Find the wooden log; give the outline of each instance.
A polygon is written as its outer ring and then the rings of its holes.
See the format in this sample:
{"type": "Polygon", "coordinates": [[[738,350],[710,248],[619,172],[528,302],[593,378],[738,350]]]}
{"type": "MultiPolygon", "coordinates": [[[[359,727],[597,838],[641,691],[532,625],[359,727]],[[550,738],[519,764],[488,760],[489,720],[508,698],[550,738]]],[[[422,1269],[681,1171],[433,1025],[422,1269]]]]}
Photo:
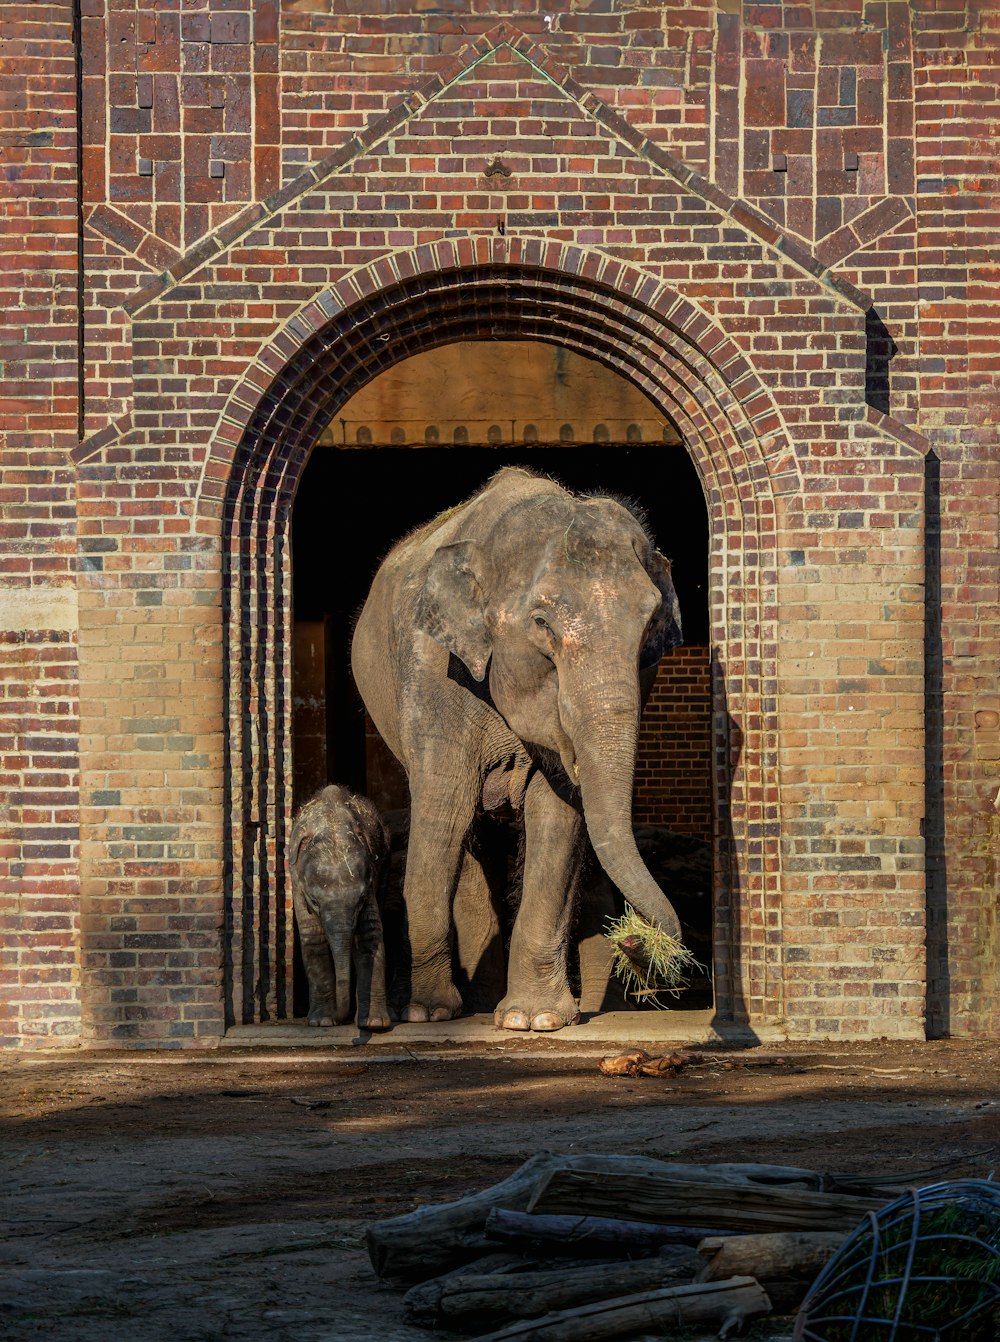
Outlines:
{"type": "Polygon", "coordinates": [[[716,1183],[734,1181],[767,1184],[794,1185],[826,1192],[841,1192],[873,1197],[885,1195],[883,1200],[888,1200],[918,1183],[931,1181],[940,1174],[933,1171],[911,1174],[881,1174],[867,1175],[822,1171],[811,1168],[783,1166],[752,1162],[730,1162],[707,1164],[662,1161],[654,1157],[614,1156],[599,1154],[582,1154],[565,1158],[564,1167],[597,1172],[604,1169],[610,1174],[622,1169],[640,1170],[646,1168],[716,1183]]]}
{"type": "MultiPolygon", "coordinates": [[[[706,1214],[691,1209],[682,1217],[650,1193],[655,1206],[641,1211],[630,1206],[631,1191],[637,1187],[658,1190],[665,1179],[675,1189],[686,1180],[694,1186],[694,1208],[707,1206],[705,1187],[752,1189],[765,1194],[772,1185],[786,1189],[817,1189],[822,1176],[808,1169],[754,1164],[701,1165],[665,1162],[646,1157],[595,1155],[559,1156],[543,1153],[530,1159],[508,1179],[480,1193],[451,1203],[428,1206],[370,1227],[365,1238],[376,1273],[424,1280],[490,1251],[494,1244],[482,1233],[487,1215],[492,1206],[525,1211],[537,1188],[547,1197],[564,1196],[567,1179],[574,1189],[580,1182],[605,1188],[600,1205],[581,1205],[564,1197],[561,1205],[531,1203],[540,1211],[618,1216],[633,1220],[662,1221],[672,1224],[704,1225],[706,1214]],[[546,1178],[559,1171],[565,1176],[561,1194],[559,1183],[547,1192],[539,1188],[546,1178]],[[617,1201],[613,1189],[623,1190],[617,1201]]],[[[816,1217],[803,1223],[795,1220],[759,1221],[747,1215],[734,1223],[711,1218],[712,1229],[759,1230],[840,1228],[841,1222],[823,1222],[823,1209],[817,1204],[816,1217]]],[[[856,1200],[863,1210],[880,1206],[885,1199],[876,1196],[867,1201],[856,1200]]]]}
{"type": "Polygon", "coordinates": [[[844,1236],[837,1232],[787,1232],[744,1236],[708,1237],[698,1247],[699,1254],[707,1261],[694,1280],[705,1281],[726,1279],[739,1275],[752,1275],[764,1285],[776,1311],[780,1313],[795,1313],[803,1301],[811,1283],[844,1242],[844,1236]]]}
{"type": "Polygon", "coordinates": [[[811,1281],[844,1242],[844,1235],[838,1232],[788,1232],[708,1237],[699,1244],[698,1251],[705,1262],[697,1277],[699,1281],[723,1280],[735,1276],[750,1275],[765,1283],[775,1280],[794,1280],[811,1281]]]}
{"type": "Polygon", "coordinates": [[[725,1327],[730,1322],[770,1312],[770,1301],[760,1284],[752,1278],[735,1278],[728,1281],[689,1285],[633,1294],[552,1313],[542,1319],[519,1322],[479,1338],[477,1342],[603,1342],[607,1339],[625,1337],[648,1328],[661,1331],[667,1327],[687,1327],[706,1324],[725,1327]]]}
{"type": "Polygon", "coordinates": [[[373,1267],[379,1276],[398,1276],[421,1281],[489,1252],[495,1245],[481,1234],[488,1212],[494,1206],[524,1211],[534,1190],[551,1171],[562,1169],[585,1172],[617,1179],[628,1172],[638,1177],[673,1171],[715,1183],[745,1182],[752,1177],[760,1181],[799,1181],[813,1172],[792,1168],[758,1165],[724,1165],[712,1166],[666,1162],[644,1157],[594,1155],[562,1156],[540,1152],[507,1179],[475,1195],[453,1202],[422,1207],[411,1213],[370,1226],[365,1236],[373,1267]]]}
{"type": "Polygon", "coordinates": [[[489,1211],[495,1206],[523,1210],[544,1176],[564,1163],[565,1158],[542,1152],[531,1158],[508,1178],[476,1194],[452,1202],[421,1207],[411,1213],[374,1224],[366,1230],[366,1244],[373,1267],[378,1277],[395,1276],[424,1281],[459,1264],[496,1250],[496,1242],[486,1238],[483,1229],[489,1211]]]}
{"type": "Polygon", "coordinates": [[[508,1251],[499,1251],[461,1265],[444,1274],[418,1283],[409,1289],[403,1297],[404,1308],[413,1322],[421,1326],[438,1327],[442,1317],[441,1301],[460,1278],[468,1276],[478,1281],[491,1280],[516,1268],[526,1269],[533,1266],[519,1255],[508,1251]]]}
{"type": "Polygon", "coordinates": [[[537,1319],[550,1312],[623,1295],[660,1289],[692,1279],[703,1261],[694,1249],[677,1246],[659,1257],[634,1262],[596,1264],[575,1268],[560,1267],[537,1271],[477,1272],[476,1267],[416,1286],[403,1298],[410,1320],[424,1326],[471,1330],[473,1326],[496,1325],[512,1319],[537,1319]]]}
{"type": "Polygon", "coordinates": [[[576,1256],[631,1257],[649,1256],[665,1245],[686,1245],[695,1247],[717,1232],[713,1228],[657,1224],[604,1217],[561,1215],[538,1215],[494,1207],[489,1213],[483,1230],[490,1239],[536,1246],[548,1253],[576,1256]]]}
{"type": "Polygon", "coordinates": [[[669,1174],[715,1184],[744,1183],[748,1182],[766,1184],[798,1184],[804,1187],[819,1188],[823,1175],[812,1169],[739,1162],[705,1164],[666,1161],[649,1156],[615,1155],[589,1153],[559,1158],[552,1168],[556,1168],[616,1177],[623,1173],[669,1174]]]}
{"type": "Polygon", "coordinates": [[[879,1199],[879,1205],[913,1185],[909,1175],[865,1175],[832,1173],[804,1167],[781,1166],[751,1162],[732,1162],[705,1164],[666,1161],[650,1156],[582,1154],[563,1157],[555,1168],[615,1176],[622,1172],[640,1174],[645,1171],[716,1184],[746,1183],[807,1188],[822,1192],[842,1192],[879,1199]]]}
{"type": "Polygon", "coordinates": [[[620,1170],[612,1177],[583,1169],[562,1167],[547,1173],[526,1209],[533,1214],[571,1214],[613,1217],[625,1213],[630,1219],[681,1225],[705,1225],[750,1233],[789,1230],[850,1230],[869,1211],[884,1206],[884,1198],[825,1193],[807,1188],[732,1180],[717,1184],[678,1175],[668,1170],[620,1170]]]}

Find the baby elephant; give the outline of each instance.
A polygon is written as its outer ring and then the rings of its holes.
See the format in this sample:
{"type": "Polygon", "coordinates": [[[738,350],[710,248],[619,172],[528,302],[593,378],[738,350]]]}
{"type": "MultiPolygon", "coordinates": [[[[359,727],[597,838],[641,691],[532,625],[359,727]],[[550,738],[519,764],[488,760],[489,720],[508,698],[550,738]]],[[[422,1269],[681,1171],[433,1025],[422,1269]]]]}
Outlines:
{"type": "Polygon", "coordinates": [[[377,809],[367,798],[352,793],[345,787],[330,785],[320,791],[299,810],[292,827],[289,852],[294,908],[309,987],[309,1025],[326,1026],[343,1023],[350,1018],[352,963],[355,970],[358,1026],[374,1030],[389,1029],[390,1021],[386,1000],[384,943],[377,896],[380,880],[387,866],[389,846],[387,832],[377,809]]]}

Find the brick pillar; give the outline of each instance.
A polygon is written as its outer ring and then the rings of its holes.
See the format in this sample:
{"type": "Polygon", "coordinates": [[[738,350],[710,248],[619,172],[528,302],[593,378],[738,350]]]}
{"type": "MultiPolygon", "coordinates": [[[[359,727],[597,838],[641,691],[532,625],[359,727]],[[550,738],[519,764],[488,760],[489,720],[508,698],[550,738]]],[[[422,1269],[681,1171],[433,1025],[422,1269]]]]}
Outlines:
{"type": "Polygon", "coordinates": [[[827,464],[832,476],[846,479],[863,499],[863,509],[842,511],[789,508],[781,568],[779,699],[781,724],[779,761],[783,883],[781,926],[773,931],[784,943],[786,1018],[796,1033],[835,1037],[924,1037],[925,984],[924,843],[921,832],[923,809],[923,463],[917,453],[879,459],[878,472],[859,479],[849,446],[841,461],[827,464]]]}
{"type": "Polygon", "coordinates": [[[145,484],[154,468],[88,464],[80,472],[80,549],[85,561],[80,590],[81,765],[87,780],[82,812],[81,907],[84,1038],[90,1041],[179,1046],[213,1041],[222,1031],[223,920],[222,873],[227,834],[223,821],[223,737],[220,568],[219,539],[197,535],[164,481],[151,498],[145,484]]]}
{"type": "Polygon", "coordinates": [[[78,926],[78,785],[74,479],[69,454],[76,443],[78,418],[77,309],[78,286],[77,127],[72,7],[65,3],[5,4],[0,4],[0,124],[3,130],[3,175],[0,184],[0,349],[4,376],[0,418],[0,810],[0,1043],[67,1043],[79,1029],[78,926]]]}

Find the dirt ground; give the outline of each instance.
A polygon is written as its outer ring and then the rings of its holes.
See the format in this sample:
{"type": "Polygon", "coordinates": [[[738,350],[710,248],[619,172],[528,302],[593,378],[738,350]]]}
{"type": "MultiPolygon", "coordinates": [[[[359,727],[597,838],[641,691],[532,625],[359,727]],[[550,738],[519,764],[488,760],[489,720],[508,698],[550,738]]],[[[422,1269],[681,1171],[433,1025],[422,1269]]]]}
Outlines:
{"type": "MultiPolygon", "coordinates": [[[[901,1179],[985,1174],[1000,1166],[999,1045],[969,1042],[702,1050],[703,1060],[672,1080],[604,1078],[596,1068],[604,1049],[559,1038],[512,1040],[455,1049],[385,1043],[336,1052],[222,1050],[205,1054],[60,1053],[11,1056],[0,1062],[4,1210],[0,1254],[0,1337],[21,1340],[184,1342],[213,1338],[313,1342],[415,1342],[430,1335],[404,1323],[399,1286],[376,1282],[361,1241],[365,1225],[427,1202],[446,1201],[497,1181],[535,1151],[609,1151],[702,1161],[753,1160],[856,1172],[889,1171],[901,1179]]],[[[757,1337],[788,1336],[788,1320],[756,1329],[757,1337]]]]}

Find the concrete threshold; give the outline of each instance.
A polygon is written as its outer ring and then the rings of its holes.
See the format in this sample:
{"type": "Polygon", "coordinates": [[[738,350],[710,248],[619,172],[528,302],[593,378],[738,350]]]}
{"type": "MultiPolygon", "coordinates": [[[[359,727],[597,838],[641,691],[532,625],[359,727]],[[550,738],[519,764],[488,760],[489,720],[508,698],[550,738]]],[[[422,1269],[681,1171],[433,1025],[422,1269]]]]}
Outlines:
{"type": "Polygon", "coordinates": [[[278,1048],[349,1048],[381,1044],[406,1047],[411,1044],[456,1045],[549,1044],[556,1045],[599,1044],[611,1046],[652,1048],[671,1045],[703,1046],[712,1044],[746,1048],[759,1044],[786,1042],[786,1032],[776,1027],[755,1028],[715,1020],[712,1011],[613,1012],[590,1015],[578,1024],[553,1033],[498,1031],[490,1014],[462,1017],[449,1022],[413,1024],[398,1023],[386,1032],[359,1031],[355,1024],[314,1029],[301,1020],[231,1027],[220,1042],[219,1048],[261,1049],[278,1048]]]}

